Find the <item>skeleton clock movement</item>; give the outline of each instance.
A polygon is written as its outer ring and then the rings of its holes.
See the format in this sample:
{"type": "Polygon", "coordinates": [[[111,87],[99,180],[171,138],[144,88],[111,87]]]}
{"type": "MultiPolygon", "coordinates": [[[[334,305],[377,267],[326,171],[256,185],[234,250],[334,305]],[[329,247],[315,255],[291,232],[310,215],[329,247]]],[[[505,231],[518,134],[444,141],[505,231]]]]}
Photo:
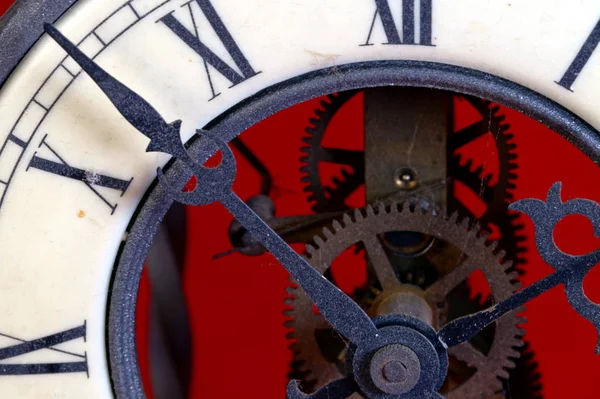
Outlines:
{"type": "Polygon", "coordinates": [[[535,0],[16,0],[0,19],[0,398],[83,398],[150,399],[154,398],[421,399],[596,398],[600,368],[600,274],[595,267],[600,261],[600,111],[600,6],[597,1],[535,0]]]}

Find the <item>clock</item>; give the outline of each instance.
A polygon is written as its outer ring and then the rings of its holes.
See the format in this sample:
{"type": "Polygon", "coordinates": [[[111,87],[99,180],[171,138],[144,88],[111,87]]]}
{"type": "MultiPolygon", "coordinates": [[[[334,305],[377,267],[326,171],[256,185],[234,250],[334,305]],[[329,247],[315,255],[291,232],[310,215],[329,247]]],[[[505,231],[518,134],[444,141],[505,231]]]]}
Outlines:
{"type": "MultiPolygon", "coordinates": [[[[539,398],[538,377],[528,360],[551,345],[571,381],[546,380],[582,397],[594,396],[600,321],[596,264],[600,262],[600,191],[595,183],[600,176],[600,117],[596,109],[599,93],[600,8],[592,1],[532,0],[528,1],[348,0],[281,2],[270,0],[73,0],[47,1],[19,0],[0,19],[0,392],[7,398],[283,397],[298,398],[539,398]],[[267,345],[282,345],[278,361],[255,349],[264,337],[274,337],[267,345]]],[[[562,388],[544,388],[545,398],[562,388]]]]}

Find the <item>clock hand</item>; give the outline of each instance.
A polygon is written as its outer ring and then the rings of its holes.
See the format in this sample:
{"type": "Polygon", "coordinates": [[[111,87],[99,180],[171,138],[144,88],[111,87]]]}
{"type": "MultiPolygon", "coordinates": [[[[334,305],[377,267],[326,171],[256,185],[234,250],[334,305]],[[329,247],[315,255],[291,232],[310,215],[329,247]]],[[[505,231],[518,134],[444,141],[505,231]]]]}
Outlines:
{"type": "Polygon", "coordinates": [[[167,187],[173,199],[184,204],[195,205],[205,204],[220,201],[247,231],[275,257],[305,291],[322,314],[340,334],[357,345],[376,335],[378,329],[360,306],[317,271],[300,255],[293,250],[284,240],[241,199],[233,192],[232,187],[236,172],[235,158],[227,143],[205,131],[197,132],[213,140],[222,154],[222,160],[219,166],[212,168],[196,165],[197,187],[203,187],[190,192],[182,192],[172,186],[159,169],[159,181],[167,187]]]}
{"type": "MultiPolygon", "coordinates": [[[[584,216],[593,222],[596,236],[600,236],[600,205],[590,200],[577,199],[563,202],[560,197],[561,183],[556,183],[550,188],[546,201],[535,199],[524,199],[512,204],[508,208],[526,213],[534,222],[536,237],[536,244],[541,257],[550,265],[555,268],[555,272],[532,285],[516,293],[504,301],[490,308],[477,313],[454,320],[446,325],[438,332],[438,336],[448,347],[456,345],[471,339],[482,329],[500,317],[509,312],[516,309],[535,297],[560,284],[564,284],[567,297],[571,306],[582,316],[592,323],[596,328],[600,337],[600,305],[591,302],[585,295],[583,291],[583,281],[586,275],[600,260],[600,249],[585,255],[577,256],[568,255],[560,250],[554,242],[553,233],[555,226],[566,216],[577,214],[584,216]]],[[[600,353],[600,344],[596,351],[600,353]]]]}
{"type": "Polygon", "coordinates": [[[565,269],[550,275],[530,286],[514,294],[507,299],[489,308],[473,314],[461,317],[450,322],[443,326],[437,334],[439,338],[448,348],[462,343],[471,339],[483,329],[493,322],[507,313],[520,307],[530,300],[563,282],[569,274],[569,270],[565,269]]]}
{"type": "Polygon", "coordinates": [[[212,138],[221,150],[224,159],[217,168],[207,168],[194,162],[184,149],[179,133],[181,120],[168,124],[152,106],[140,96],[111,76],[89,58],[55,28],[49,24],[44,24],[45,30],[82,68],[96,83],[124,117],[138,130],[152,141],[146,150],[163,152],[173,155],[193,171],[197,179],[197,187],[203,187],[190,192],[182,192],[171,186],[160,168],[158,171],[159,181],[168,187],[174,199],[184,204],[199,205],[219,201],[239,220],[241,224],[273,254],[311,298],[322,314],[338,332],[357,345],[377,333],[376,327],[360,306],[324,277],[281,239],[269,226],[232,191],[232,187],[236,172],[235,159],[231,150],[226,143],[216,138],[212,138]]]}
{"type": "Polygon", "coordinates": [[[59,44],[95,82],[114,105],[124,118],[135,128],[151,140],[147,148],[147,152],[164,152],[186,161],[186,164],[193,164],[182,144],[180,137],[180,120],[168,124],[151,105],[135,92],[114,78],[83,53],[76,45],[71,42],[54,27],[50,24],[46,23],[44,27],[45,32],[59,44]]]}

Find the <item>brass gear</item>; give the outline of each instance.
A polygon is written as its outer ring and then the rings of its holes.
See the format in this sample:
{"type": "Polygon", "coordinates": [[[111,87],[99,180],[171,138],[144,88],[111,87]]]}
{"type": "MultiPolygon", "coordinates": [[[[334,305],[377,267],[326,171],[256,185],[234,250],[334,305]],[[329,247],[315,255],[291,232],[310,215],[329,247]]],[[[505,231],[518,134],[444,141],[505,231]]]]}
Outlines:
{"type": "MultiPolygon", "coordinates": [[[[518,286],[515,272],[507,273],[512,263],[504,261],[505,252],[496,250],[497,243],[487,241],[487,234],[480,232],[477,226],[471,226],[466,218],[457,224],[457,213],[448,218],[439,212],[431,213],[407,204],[395,204],[388,205],[380,204],[345,214],[341,221],[333,221],[331,230],[325,228],[322,236],[315,236],[313,245],[307,245],[305,256],[314,268],[324,275],[332,263],[340,254],[358,242],[363,244],[370,262],[380,275],[384,268],[392,268],[379,236],[393,231],[414,232],[428,235],[449,252],[443,256],[433,253],[433,257],[437,256],[439,279],[428,286],[423,287],[423,296],[432,309],[434,328],[440,328],[447,320],[448,311],[446,301],[447,295],[463,282],[470,274],[478,269],[484,272],[491,289],[491,298],[497,303],[511,296],[518,286]]],[[[477,370],[458,386],[449,386],[446,399],[471,399],[494,398],[502,389],[500,378],[507,379],[509,375],[507,370],[515,367],[514,359],[519,357],[518,347],[523,345],[521,338],[523,331],[516,326],[524,321],[512,313],[497,321],[493,330],[493,338],[487,351],[481,351],[474,346],[472,341],[450,349],[449,355],[477,370]]],[[[342,360],[324,356],[324,349],[331,349],[331,342],[319,347],[319,336],[329,338],[335,333],[323,318],[315,312],[309,297],[297,285],[288,289],[290,296],[287,302],[291,307],[284,312],[289,318],[285,325],[293,330],[287,336],[295,341],[290,346],[294,353],[292,377],[303,379],[305,388],[317,388],[342,376],[342,360]]],[[[379,281],[382,288],[378,298],[390,294],[388,282],[379,281]]],[[[337,355],[343,357],[343,339],[339,337],[340,346],[337,355]]],[[[374,301],[366,301],[360,304],[368,307],[374,301]]],[[[433,246],[428,252],[437,252],[433,246]]],[[[397,280],[397,273],[393,271],[393,275],[397,280]]],[[[364,309],[372,313],[373,309],[364,309]]]]}
{"type": "MultiPolygon", "coordinates": [[[[518,168],[516,146],[513,133],[501,112],[501,108],[488,100],[456,94],[455,98],[468,103],[481,116],[481,120],[453,133],[448,136],[448,175],[464,184],[480,196],[487,205],[483,214],[478,218],[482,228],[490,232],[493,224],[500,232],[500,243],[516,266],[524,262],[523,257],[524,252],[522,232],[523,226],[517,221],[519,215],[508,213],[508,205],[512,200],[518,168]],[[496,185],[489,185],[492,175],[486,174],[482,165],[475,165],[472,159],[463,159],[457,152],[465,145],[475,140],[488,131],[495,134],[499,165],[496,185]]],[[[307,199],[315,213],[332,212],[346,209],[345,201],[354,191],[364,183],[364,160],[359,152],[322,146],[332,119],[361,91],[346,91],[328,95],[322,100],[309,121],[300,156],[303,189],[308,195],[307,199]],[[323,161],[345,164],[349,169],[341,169],[339,176],[335,176],[328,182],[322,182],[318,164],[323,161]]],[[[458,211],[460,216],[473,218],[473,213],[454,197],[450,195],[447,207],[451,212],[458,211]]]]}

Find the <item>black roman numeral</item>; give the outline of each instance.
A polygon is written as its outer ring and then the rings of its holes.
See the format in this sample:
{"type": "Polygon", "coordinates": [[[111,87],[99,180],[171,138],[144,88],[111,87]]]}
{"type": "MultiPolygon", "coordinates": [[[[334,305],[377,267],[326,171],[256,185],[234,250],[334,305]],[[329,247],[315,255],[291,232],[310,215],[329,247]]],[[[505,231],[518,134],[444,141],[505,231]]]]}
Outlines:
{"type": "Polygon", "coordinates": [[[360,46],[370,46],[374,44],[371,41],[376,23],[378,19],[381,20],[387,41],[381,44],[398,45],[417,45],[432,46],[432,0],[402,0],[402,38],[400,32],[390,6],[389,1],[401,1],[399,0],[375,0],[376,8],[366,41],[360,46]],[[417,33],[416,23],[415,7],[418,1],[419,7],[419,29],[417,33]],[[418,32],[418,43],[417,40],[417,34],[418,32]]]}
{"type": "Polygon", "coordinates": [[[586,40],[582,47],[562,78],[556,83],[565,88],[570,90],[575,81],[587,63],[600,42],[600,20],[594,28],[586,40]]]}
{"type": "Polygon", "coordinates": [[[95,187],[104,187],[115,190],[120,191],[122,197],[125,193],[133,179],[128,180],[124,180],[73,167],[68,164],[46,141],[48,135],[45,135],[40,144],[39,147],[45,146],[60,162],[53,161],[39,157],[37,151],[33,156],[27,168],[33,168],[82,182],[111,209],[111,214],[114,214],[118,204],[113,204],[106,199],[95,187]]]}
{"type": "Polygon", "coordinates": [[[158,20],[164,23],[169,29],[203,59],[212,94],[211,100],[220,94],[215,87],[209,67],[209,65],[232,83],[232,87],[239,84],[261,72],[255,71],[231,35],[209,0],[193,0],[181,6],[187,8],[194,30],[192,33],[171,12],[158,20]],[[239,71],[235,69],[218,56],[203,43],[200,37],[193,4],[196,4],[200,10],[208,20],[212,28],[219,38],[227,51],[233,60],[239,71]]]}
{"type": "Polygon", "coordinates": [[[80,372],[88,374],[87,353],[79,354],[55,348],[57,345],[80,338],[86,341],[86,322],[82,325],[65,331],[28,341],[4,334],[0,335],[20,342],[20,343],[0,349],[0,376],[13,375],[49,374],[66,373],[75,373],[80,372]],[[69,362],[47,363],[13,364],[3,364],[2,361],[9,359],[13,359],[23,355],[45,349],[65,354],[80,360],[69,362]]]}

